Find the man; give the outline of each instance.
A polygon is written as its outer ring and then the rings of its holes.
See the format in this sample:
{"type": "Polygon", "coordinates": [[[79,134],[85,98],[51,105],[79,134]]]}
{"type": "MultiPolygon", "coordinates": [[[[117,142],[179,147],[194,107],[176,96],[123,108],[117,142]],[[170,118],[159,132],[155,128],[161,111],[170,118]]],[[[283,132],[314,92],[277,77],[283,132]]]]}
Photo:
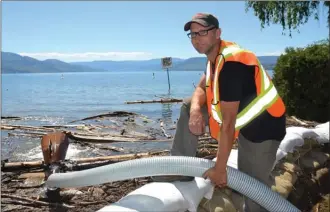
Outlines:
{"type": "MultiPolygon", "coordinates": [[[[205,133],[205,125],[209,125],[210,134],[218,143],[217,159],[214,167],[205,172],[204,177],[208,177],[216,186],[223,187],[227,185],[227,175],[226,166],[234,140],[238,137],[238,169],[270,186],[273,182],[270,176],[271,169],[276,157],[278,147],[286,132],[285,121],[285,107],[273,84],[255,55],[250,51],[243,49],[233,42],[226,41],[221,39],[221,32],[217,18],[210,14],[198,13],[183,27],[185,31],[191,30],[188,35],[196,51],[207,56],[207,68],[194,92],[190,102],[185,102],[182,107],[176,133],[170,155],[192,156],[196,155],[198,136],[205,133]]],[[[189,176],[162,176],[154,179],[159,181],[192,180],[189,176]]],[[[245,210],[254,212],[264,210],[251,200],[245,199],[245,210]]]]}

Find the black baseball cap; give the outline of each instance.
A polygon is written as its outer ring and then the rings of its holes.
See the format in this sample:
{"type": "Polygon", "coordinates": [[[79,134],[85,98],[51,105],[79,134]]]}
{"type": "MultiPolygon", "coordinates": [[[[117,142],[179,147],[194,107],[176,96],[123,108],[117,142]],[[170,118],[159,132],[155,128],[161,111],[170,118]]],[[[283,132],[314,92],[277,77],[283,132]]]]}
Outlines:
{"type": "Polygon", "coordinates": [[[219,23],[217,18],[211,14],[207,13],[198,13],[193,16],[191,21],[187,22],[184,26],[184,31],[186,31],[190,30],[190,27],[192,23],[197,23],[201,25],[206,27],[211,26],[216,26],[214,27],[219,28],[219,23]]]}

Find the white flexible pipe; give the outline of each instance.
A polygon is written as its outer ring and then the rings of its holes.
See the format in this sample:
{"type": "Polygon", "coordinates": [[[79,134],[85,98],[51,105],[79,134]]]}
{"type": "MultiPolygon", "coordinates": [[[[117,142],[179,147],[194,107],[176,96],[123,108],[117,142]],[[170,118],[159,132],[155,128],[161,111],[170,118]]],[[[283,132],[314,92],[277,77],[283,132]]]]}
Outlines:
{"type": "MultiPolygon", "coordinates": [[[[150,176],[165,175],[179,175],[201,177],[206,170],[214,166],[216,162],[209,160],[195,157],[177,156],[159,156],[161,157],[156,157],[137,159],[120,162],[86,170],[66,173],[57,173],[50,175],[46,183],[50,187],[57,187],[61,188],[66,187],[80,187],[101,184],[110,182],[150,176]]],[[[234,168],[227,166],[227,174],[228,176],[227,183],[229,187],[239,192],[257,203],[269,211],[293,212],[300,211],[292,204],[277,193],[273,191],[267,186],[246,174],[234,168]]]]}

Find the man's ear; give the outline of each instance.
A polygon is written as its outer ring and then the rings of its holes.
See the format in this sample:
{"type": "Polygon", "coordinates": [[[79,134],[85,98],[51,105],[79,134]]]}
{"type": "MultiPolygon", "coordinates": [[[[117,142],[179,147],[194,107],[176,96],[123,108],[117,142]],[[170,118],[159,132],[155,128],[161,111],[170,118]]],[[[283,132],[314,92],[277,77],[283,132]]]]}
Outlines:
{"type": "Polygon", "coordinates": [[[220,38],[221,34],[221,28],[220,28],[216,30],[216,37],[219,38],[220,38]]]}

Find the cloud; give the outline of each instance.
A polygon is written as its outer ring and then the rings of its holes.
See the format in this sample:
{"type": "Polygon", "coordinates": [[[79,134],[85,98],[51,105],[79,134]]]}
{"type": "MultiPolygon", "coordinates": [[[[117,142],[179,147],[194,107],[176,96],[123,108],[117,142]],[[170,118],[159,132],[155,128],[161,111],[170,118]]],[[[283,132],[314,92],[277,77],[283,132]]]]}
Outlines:
{"type": "Polygon", "coordinates": [[[261,56],[281,56],[279,55],[284,54],[284,51],[276,51],[274,52],[269,52],[259,53],[256,55],[261,56]]]}
{"type": "Polygon", "coordinates": [[[40,60],[51,59],[56,59],[61,60],[66,62],[83,61],[104,60],[140,60],[151,59],[152,54],[147,52],[95,52],[73,53],[64,53],[52,52],[38,53],[34,53],[20,52],[19,55],[32,57],[40,60]]]}

